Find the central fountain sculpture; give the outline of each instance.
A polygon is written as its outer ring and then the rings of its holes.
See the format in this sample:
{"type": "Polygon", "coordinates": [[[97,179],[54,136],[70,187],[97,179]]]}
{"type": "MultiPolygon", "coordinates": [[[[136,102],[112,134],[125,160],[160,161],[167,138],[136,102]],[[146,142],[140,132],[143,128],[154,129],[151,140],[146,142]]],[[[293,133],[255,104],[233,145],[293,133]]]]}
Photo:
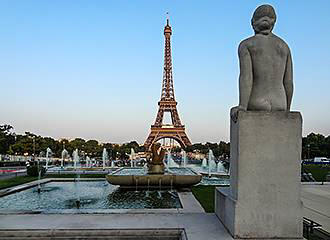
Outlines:
{"type": "Polygon", "coordinates": [[[155,144],[150,148],[152,148],[151,157],[149,153],[147,157],[148,174],[164,174],[165,170],[165,165],[163,161],[165,154],[165,150],[162,148],[161,148],[159,144],[155,144]]]}
{"type": "Polygon", "coordinates": [[[157,188],[188,187],[196,184],[200,182],[203,176],[189,168],[181,168],[173,167],[165,168],[164,160],[165,154],[165,150],[159,145],[161,144],[156,143],[151,146],[151,152],[147,152],[147,168],[140,167],[136,167],[132,168],[128,167],[121,168],[114,172],[106,176],[107,181],[111,184],[116,185],[120,185],[121,187],[132,188],[147,188],[152,187],[157,188]]]}

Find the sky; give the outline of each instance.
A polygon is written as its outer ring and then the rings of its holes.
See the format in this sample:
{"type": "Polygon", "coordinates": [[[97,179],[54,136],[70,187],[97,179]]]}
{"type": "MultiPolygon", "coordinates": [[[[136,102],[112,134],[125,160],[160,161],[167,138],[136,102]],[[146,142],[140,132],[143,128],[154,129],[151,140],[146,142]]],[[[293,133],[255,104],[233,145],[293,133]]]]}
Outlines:
{"type": "Polygon", "coordinates": [[[272,4],[277,12],[277,19],[274,32],[288,43],[293,56],[295,89],[293,99],[292,110],[301,112],[303,116],[303,135],[313,132],[330,135],[330,14],[330,0],[308,1],[295,0],[285,1],[258,1],[254,0],[220,1],[188,1],[162,0],[136,1],[124,0],[120,1],[30,0],[0,0],[0,124],[11,124],[19,134],[29,131],[43,136],[94,139],[104,142],[115,142],[120,143],[135,140],[142,144],[146,138],[155,119],[161,92],[164,46],[163,28],[168,11],[173,32],[172,40],[173,74],[175,94],[181,121],[185,124],[187,133],[193,143],[229,141],[229,109],[238,104],[238,64],[237,49],[239,42],[253,34],[250,22],[253,12],[257,6],[266,3],[272,4]]]}

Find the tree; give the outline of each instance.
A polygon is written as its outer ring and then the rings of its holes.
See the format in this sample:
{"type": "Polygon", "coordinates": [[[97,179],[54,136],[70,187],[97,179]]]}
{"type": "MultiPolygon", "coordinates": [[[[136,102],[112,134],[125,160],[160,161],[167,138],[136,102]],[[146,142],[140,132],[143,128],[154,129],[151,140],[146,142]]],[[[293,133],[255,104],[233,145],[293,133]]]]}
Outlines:
{"type": "Polygon", "coordinates": [[[68,150],[71,152],[73,152],[75,149],[84,150],[85,144],[86,141],[84,139],[80,138],[75,138],[75,139],[69,142],[68,150]]]}
{"type": "Polygon", "coordinates": [[[330,136],[326,137],[325,137],[321,134],[310,133],[305,137],[303,137],[302,142],[302,158],[305,159],[309,158],[311,159],[315,157],[330,157],[330,136]]]}
{"type": "Polygon", "coordinates": [[[182,151],[181,147],[177,146],[173,148],[172,148],[171,152],[172,150],[172,153],[180,153],[182,151]]]}
{"type": "Polygon", "coordinates": [[[10,145],[15,143],[15,138],[13,133],[12,132],[13,127],[11,125],[5,124],[4,125],[0,125],[0,154],[6,154],[8,151],[10,147],[10,145]]]}
{"type": "Polygon", "coordinates": [[[102,148],[99,144],[97,140],[89,140],[85,143],[85,147],[84,150],[86,153],[87,154],[93,157],[95,157],[100,156],[102,152],[102,148]]]}

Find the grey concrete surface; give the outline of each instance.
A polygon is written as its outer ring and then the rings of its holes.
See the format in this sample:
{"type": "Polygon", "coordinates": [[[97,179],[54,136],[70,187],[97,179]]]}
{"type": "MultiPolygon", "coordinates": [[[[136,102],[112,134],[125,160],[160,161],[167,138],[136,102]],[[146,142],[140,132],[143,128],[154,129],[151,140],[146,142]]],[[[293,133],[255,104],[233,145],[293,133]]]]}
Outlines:
{"type": "Polygon", "coordinates": [[[330,232],[330,183],[322,184],[303,184],[302,187],[301,199],[302,199],[304,206],[303,212],[303,216],[308,218],[322,225],[322,227],[325,231],[330,232]]]}
{"type": "Polygon", "coordinates": [[[52,230],[61,229],[114,229],[176,229],[180,228],[185,230],[188,240],[231,240],[231,237],[214,214],[200,213],[186,213],[184,214],[102,214],[94,215],[90,214],[86,215],[57,214],[47,215],[30,215],[26,214],[22,215],[0,215],[0,230],[16,230],[18,231],[23,229],[27,230],[32,229],[54,229],[52,230]]]}
{"type": "Polygon", "coordinates": [[[181,213],[203,213],[205,212],[203,208],[191,192],[179,192],[178,194],[183,208],[178,210],[181,213]]]}
{"type": "Polygon", "coordinates": [[[0,240],[27,240],[25,239],[34,240],[79,240],[137,240],[187,240],[185,232],[183,229],[116,229],[96,229],[81,229],[77,230],[73,229],[68,230],[66,229],[57,229],[47,230],[23,230],[19,231],[13,230],[0,230],[0,240]]]}
{"type": "Polygon", "coordinates": [[[222,222],[234,237],[239,238],[302,238],[302,205],[300,195],[300,168],[302,121],[300,113],[296,112],[283,112],[239,111],[237,124],[231,121],[230,139],[231,145],[231,161],[230,190],[226,192],[218,189],[216,196],[216,213],[222,222]]]}

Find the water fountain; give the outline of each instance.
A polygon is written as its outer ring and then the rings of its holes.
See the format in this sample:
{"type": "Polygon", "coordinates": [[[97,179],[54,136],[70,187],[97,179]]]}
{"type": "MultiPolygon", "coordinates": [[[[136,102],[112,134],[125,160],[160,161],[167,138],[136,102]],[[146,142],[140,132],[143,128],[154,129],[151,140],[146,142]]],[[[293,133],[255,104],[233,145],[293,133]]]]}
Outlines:
{"type": "Polygon", "coordinates": [[[168,168],[173,167],[179,167],[179,166],[173,159],[170,151],[168,151],[167,156],[167,164],[168,168]]]}
{"type": "Polygon", "coordinates": [[[52,153],[52,152],[50,148],[48,147],[46,151],[46,166],[45,167],[47,171],[48,168],[49,157],[50,157],[52,153]]]}
{"type": "Polygon", "coordinates": [[[79,156],[78,149],[76,149],[73,153],[74,168],[75,171],[77,168],[77,164],[79,161],[79,156]]]}
{"type": "Polygon", "coordinates": [[[186,153],[183,149],[182,153],[183,167],[186,167],[187,163],[187,158],[186,153]]]}
{"type": "Polygon", "coordinates": [[[226,172],[225,168],[222,162],[223,161],[219,161],[217,164],[217,172],[219,173],[226,172]]]}
{"type": "Polygon", "coordinates": [[[76,202],[76,206],[79,210],[81,201],[80,196],[79,185],[80,179],[80,175],[78,172],[75,179],[75,185],[76,199],[75,204],[76,202]]]}
{"type": "Polygon", "coordinates": [[[105,147],[103,150],[102,156],[103,170],[105,170],[106,161],[108,160],[108,153],[105,147]]]}
{"type": "Polygon", "coordinates": [[[134,166],[135,152],[133,148],[131,148],[130,160],[131,166],[131,167],[135,167],[134,166]]]}
{"type": "Polygon", "coordinates": [[[92,163],[91,165],[91,160],[89,156],[87,156],[86,159],[86,166],[87,168],[91,167],[92,163]]]}
{"type": "Polygon", "coordinates": [[[41,186],[40,182],[41,178],[41,171],[39,168],[38,175],[38,187],[37,192],[40,193],[41,193],[41,186]]]}
{"type": "Polygon", "coordinates": [[[61,168],[65,167],[64,166],[64,158],[65,160],[68,156],[69,155],[67,150],[65,149],[64,148],[61,154],[61,168]]]}
{"type": "MultiPolygon", "coordinates": [[[[121,168],[106,176],[107,180],[110,184],[116,185],[120,185],[122,187],[139,188],[137,187],[148,189],[151,187],[161,189],[165,187],[167,188],[178,187],[185,187],[190,186],[196,184],[200,182],[203,177],[198,173],[189,168],[184,168],[172,167],[168,166],[169,171],[165,171],[165,165],[163,160],[165,155],[165,150],[161,148],[160,144],[155,144],[151,146],[151,152],[148,152],[147,157],[147,172],[143,167],[127,168],[121,168]]],[[[169,164],[166,165],[171,165],[172,163],[170,153],[168,156],[169,164]]]]}
{"type": "Polygon", "coordinates": [[[171,156],[170,158],[170,154],[168,151],[167,155],[167,159],[166,163],[164,163],[166,167],[166,171],[169,172],[170,160],[171,156]]]}
{"type": "Polygon", "coordinates": [[[213,152],[210,148],[208,155],[208,176],[211,177],[211,173],[212,169],[216,168],[215,167],[215,164],[213,152]]]}
{"type": "Polygon", "coordinates": [[[202,168],[207,168],[207,162],[206,158],[203,158],[202,163],[202,168]]]}

